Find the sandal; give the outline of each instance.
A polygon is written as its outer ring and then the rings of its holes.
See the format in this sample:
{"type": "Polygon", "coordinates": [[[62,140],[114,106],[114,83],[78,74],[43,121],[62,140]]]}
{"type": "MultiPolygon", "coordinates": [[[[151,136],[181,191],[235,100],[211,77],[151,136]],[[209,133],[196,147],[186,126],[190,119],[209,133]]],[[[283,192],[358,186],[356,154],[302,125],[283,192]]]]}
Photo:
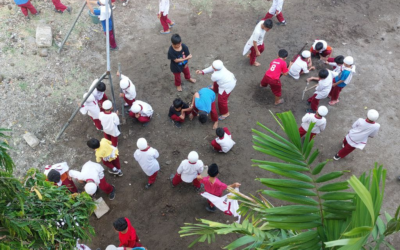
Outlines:
{"type": "Polygon", "coordinates": [[[282,98],[279,103],[273,105],[278,106],[284,103],[284,99],[282,98]]]}
{"type": "Polygon", "coordinates": [[[221,121],[226,119],[227,117],[228,119],[228,116],[224,116],[222,115],[218,117],[218,120],[221,121]]]}

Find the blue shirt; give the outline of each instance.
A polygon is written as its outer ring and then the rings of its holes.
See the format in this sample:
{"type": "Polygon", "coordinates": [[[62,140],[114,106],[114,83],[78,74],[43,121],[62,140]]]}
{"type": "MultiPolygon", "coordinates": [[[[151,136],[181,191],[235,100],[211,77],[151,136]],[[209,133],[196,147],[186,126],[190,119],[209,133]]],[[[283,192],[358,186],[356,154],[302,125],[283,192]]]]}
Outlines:
{"type": "Polygon", "coordinates": [[[198,90],[199,96],[199,98],[195,98],[195,107],[199,110],[207,112],[205,113],[210,113],[211,111],[211,106],[214,101],[215,101],[216,97],[216,95],[213,90],[212,90],[208,88],[202,88],[199,92],[198,90]]]}
{"type": "MultiPolygon", "coordinates": [[[[104,21],[101,21],[101,23],[103,27],[103,31],[106,32],[106,20],[102,20],[104,21]]],[[[111,31],[113,26],[112,21],[111,17],[110,19],[109,17],[109,31],[111,31]]],[[[101,11],[98,9],[94,9],[94,14],[98,16],[99,16],[101,11]]]]}
{"type": "MultiPolygon", "coordinates": [[[[345,81],[348,77],[350,75],[351,71],[347,70],[343,70],[340,75],[335,78],[335,82],[337,82],[341,80],[345,81]]],[[[341,83],[336,86],[341,87],[342,87],[342,88],[346,86],[347,84],[343,82],[341,83]]]]}
{"type": "Polygon", "coordinates": [[[18,5],[24,4],[28,2],[28,0],[14,0],[14,2],[18,5]]]}

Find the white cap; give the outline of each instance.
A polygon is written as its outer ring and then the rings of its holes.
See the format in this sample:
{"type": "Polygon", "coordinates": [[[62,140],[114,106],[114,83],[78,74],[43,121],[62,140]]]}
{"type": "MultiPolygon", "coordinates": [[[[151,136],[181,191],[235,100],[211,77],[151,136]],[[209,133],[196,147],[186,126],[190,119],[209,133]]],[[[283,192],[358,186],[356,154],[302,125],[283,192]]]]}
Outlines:
{"type": "Polygon", "coordinates": [[[120,83],[120,87],[121,89],[125,89],[128,88],[129,84],[129,80],[126,78],[122,78],[124,79],[121,79],[120,83]]]}
{"type": "Polygon", "coordinates": [[[117,247],[113,245],[108,245],[105,250],[117,250],[117,247]]]}
{"type": "Polygon", "coordinates": [[[318,109],[318,113],[319,115],[324,117],[325,116],[328,114],[328,110],[326,106],[320,106],[318,109]]]}
{"type": "Polygon", "coordinates": [[[148,144],[145,138],[139,138],[137,142],[137,147],[141,150],[145,150],[148,146],[148,144]]]}
{"type": "Polygon", "coordinates": [[[141,111],[141,107],[138,103],[134,102],[132,105],[130,110],[134,113],[137,113],[141,111]]]}
{"type": "Polygon", "coordinates": [[[220,60],[215,60],[212,64],[213,68],[217,70],[221,70],[224,66],[223,67],[223,62],[220,60]]]}
{"type": "Polygon", "coordinates": [[[353,65],[354,61],[353,57],[349,56],[346,56],[343,61],[344,63],[349,65],[353,65]]]}
{"type": "MultiPolygon", "coordinates": [[[[95,101],[95,96],[94,98],[93,94],[90,94],[90,95],[86,101],[87,102],[91,102],[95,101]]],[[[87,94],[86,92],[83,96],[83,98],[86,98],[87,94]]]]}
{"type": "Polygon", "coordinates": [[[378,111],[377,111],[373,109],[369,110],[367,114],[367,118],[371,121],[375,121],[374,122],[379,118],[379,115],[378,111]]]}
{"type": "Polygon", "coordinates": [[[190,163],[196,163],[198,161],[199,157],[198,153],[195,151],[191,151],[188,156],[188,159],[190,163]]]}
{"type": "Polygon", "coordinates": [[[307,50],[304,50],[301,54],[302,57],[307,58],[311,57],[311,52],[307,50]]]}
{"type": "Polygon", "coordinates": [[[112,102],[109,100],[107,100],[103,102],[102,107],[104,110],[108,110],[112,108],[112,102]]]}
{"type": "Polygon", "coordinates": [[[87,194],[88,193],[90,195],[94,195],[92,194],[96,193],[97,189],[97,185],[95,183],[91,182],[89,183],[87,183],[84,188],[87,194]]]}

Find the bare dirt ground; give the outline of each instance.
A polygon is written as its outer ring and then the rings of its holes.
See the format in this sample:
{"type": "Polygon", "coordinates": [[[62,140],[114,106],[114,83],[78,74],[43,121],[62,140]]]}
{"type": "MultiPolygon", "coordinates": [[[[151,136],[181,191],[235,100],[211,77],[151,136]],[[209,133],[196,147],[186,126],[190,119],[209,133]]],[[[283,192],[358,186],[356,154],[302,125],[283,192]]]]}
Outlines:
{"type": "MultiPolygon", "coordinates": [[[[173,0],[169,17],[178,24],[172,30],[180,34],[194,56],[189,65],[192,73],[209,65],[215,59],[223,60],[227,68],[235,74],[238,83],[229,100],[231,116],[219,125],[229,127],[237,144],[227,155],[211,151],[210,141],[216,136],[211,123],[202,126],[198,121],[188,122],[180,129],[175,129],[167,116],[168,108],[177,96],[189,102],[193,92],[211,83],[209,76],[196,76],[197,84],[184,82],[183,91],[179,95],[175,89],[166,54],[170,43],[170,35],[163,36],[158,34],[161,27],[157,19],[158,1],[132,0],[126,8],[118,1],[115,16],[116,37],[120,50],[111,54],[113,77],[120,61],[124,73],[135,83],[138,95],[137,99],[149,102],[155,111],[152,122],[145,129],[130,119],[121,128],[119,143],[122,164],[124,176],[117,178],[106,175],[107,180],[116,186],[117,196],[113,202],[103,195],[112,210],[100,220],[92,219],[97,234],[90,245],[95,249],[118,243],[118,237],[112,227],[112,221],[121,216],[129,217],[143,244],[150,249],[184,249],[195,238],[180,238],[178,232],[184,222],[195,222],[196,217],[224,222],[234,219],[220,213],[210,214],[205,210],[206,200],[196,193],[191,186],[185,185],[172,189],[167,179],[191,150],[197,150],[205,164],[217,163],[220,167],[220,179],[229,184],[237,181],[242,183],[241,192],[252,193],[263,188],[254,178],[269,176],[268,172],[251,167],[250,158],[261,159],[268,158],[252,150],[251,128],[255,128],[258,121],[278,131],[278,127],[269,113],[291,110],[299,121],[304,114],[308,104],[300,99],[307,75],[296,81],[290,77],[282,77],[285,104],[274,108],[272,92],[268,89],[259,89],[259,83],[270,61],[275,58],[279,49],[284,48],[289,51],[288,62],[307,40],[324,39],[332,46],[334,55],[353,55],[358,73],[342,93],[340,105],[329,107],[327,99],[320,102],[329,108],[327,129],[315,139],[320,152],[319,160],[330,158],[340,149],[341,141],[355,120],[366,115],[366,109],[373,108],[380,112],[381,131],[376,138],[371,139],[363,151],[357,150],[342,161],[329,163],[325,170],[346,169],[352,170],[345,178],[367,171],[377,162],[388,170],[384,209],[392,214],[400,203],[398,192],[400,185],[396,178],[400,173],[397,159],[400,133],[398,111],[400,91],[398,87],[399,54],[400,2],[394,0],[380,1],[317,1],[286,1],[283,13],[288,23],[286,27],[274,27],[266,36],[266,49],[259,59],[261,67],[250,67],[247,59],[241,55],[245,43],[250,36],[256,23],[268,10],[270,2],[255,0],[248,2],[238,0],[220,1],[194,0],[190,1],[173,0]],[[161,171],[155,184],[150,190],[145,191],[146,177],[133,158],[138,137],[145,137],[160,153],[161,171]]],[[[63,53],[57,54],[57,45],[49,49],[49,57],[39,57],[34,39],[37,24],[41,22],[51,24],[56,44],[63,38],[79,9],[81,2],[69,2],[74,8],[73,15],[53,13],[51,1],[33,1],[34,5],[43,13],[27,23],[16,5],[2,1],[0,5],[0,73],[5,77],[0,86],[0,127],[11,128],[13,137],[9,142],[14,148],[12,155],[18,167],[17,174],[21,174],[30,168],[67,160],[71,168],[78,169],[88,160],[94,160],[94,152],[85,146],[90,137],[101,138],[102,134],[96,130],[89,118],[79,114],[58,142],[53,139],[77,106],[77,102],[92,81],[106,70],[105,39],[100,26],[92,24],[85,10],[63,53]],[[27,131],[34,133],[42,142],[32,150],[21,137],[27,131]]],[[[223,236],[210,248],[218,249],[233,240],[235,236],[223,236]]],[[[210,249],[207,244],[199,244],[192,249],[210,249]]],[[[114,76],[115,93],[119,92],[117,80],[114,76]]],[[[390,242],[395,245],[400,245],[398,237],[390,242]]],[[[315,60],[318,69],[326,67],[315,60]]],[[[118,97],[117,102],[120,110],[121,101],[118,97]]],[[[279,205],[279,201],[271,199],[274,204],[279,205]]],[[[106,95],[111,96],[109,88],[106,95]]]]}

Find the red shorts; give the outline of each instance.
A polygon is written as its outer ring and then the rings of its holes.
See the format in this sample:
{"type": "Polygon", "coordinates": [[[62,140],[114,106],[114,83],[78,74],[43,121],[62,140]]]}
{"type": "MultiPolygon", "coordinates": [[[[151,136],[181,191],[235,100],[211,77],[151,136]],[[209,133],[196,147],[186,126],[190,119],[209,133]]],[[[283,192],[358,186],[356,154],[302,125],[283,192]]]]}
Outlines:
{"type": "Polygon", "coordinates": [[[273,93],[276,97],[281,97],[281,83],[280,79],[273,79],[266,75],[264,75],[263,80],[262,78],[261,85],[262,87],[266,87],[269,85],[273,93]]]}

